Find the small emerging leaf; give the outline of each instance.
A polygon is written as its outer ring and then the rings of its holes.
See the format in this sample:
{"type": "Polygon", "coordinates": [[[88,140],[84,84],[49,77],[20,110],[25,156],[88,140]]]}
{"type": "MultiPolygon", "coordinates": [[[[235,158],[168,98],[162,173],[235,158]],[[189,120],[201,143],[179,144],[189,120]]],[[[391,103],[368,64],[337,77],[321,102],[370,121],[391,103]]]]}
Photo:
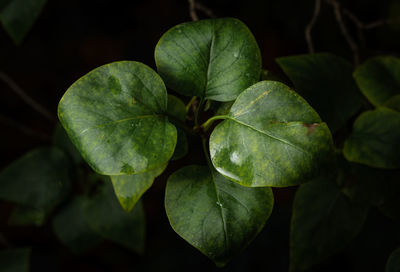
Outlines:
{"type": "Polygon", "coordinates": [[[73,84],[67,91],[59,103],[58,112],[59,118],[72,141],[88,163],[96,172],[106,175],[135,174],[152,170],[166,163],[173,154],[176,143],[177,135],[176,128],[169,122],[165,113],[167,109],[167,96],[166,89],[162,80],[152,69],[141,63],[130,61],[121,61],[102,66],[84,76],[73,84]]]}
{"type": "Polygon", "coordinates": [[[354,77],[359,87],[363,93],[373,105],[378,106],[382,105],[394,95],[400,95],[400,59],[395,57],[391,57],[376,57],[368,60],[357,68],[354,73],[354,77]]]}
{"type": "Polygon", "coordinates": [[[286,74],[294,84],[295,88],[316,110],[327,123],[332,132],[336,131],[344,125],[358,110],[361,106],[362,98],[352,76],[353,68],[351,64],[344,59],[327,53],[321,53],[317,54],[313,54],[283,57],[276,60],[286,74]]]}
{"type": "Polygon", "coordinates": [[[130,212],[141,197],[151,186],[153,183],[154,179],[164,171],[167,165],[164,165],[160,167],[148,172],[144,173],[131,175],[127,175],[111,176],[111,180],[114,188],[115,193],[122,207],[126,212],[130,212]]]}
{"type": "Polygon", "coordinates": [[[343,153],[347,160],[364,164],[373,167],[391,169],[400,168],[400,113],[390,109],[382,107],[380,107],[374,110],[365,112],[358,117],[354,124],[352,133],[345,143],[343,153]]]}
{"type": "Polygon", "coordinates": [[[168,87],[186,96],[194,96],[219,101],[232,101],[246,88],[259,80],[261,69],[261,57],[259,48],[251,32],[241,21],[231,18],[220,18],[184,23],[173,27],[162,36],[155,49],[155,58],[158,71],[168,87]]]}
{"type": "Polygon", "coordinates": [[[308,105],[306,101],[282,83],[271,81],[262,81],[246,89],[236,100],[225,120],[215,128],[210,138],[210,153],[213,164],[220,173],[232,180],[246,186],[274,186],[278,187],[295,185],[301,182],[315,171],[320,163],[332,149],[332,140],[330,132],[325,123],[322,123],[317,113],[308,105]]]}
{"type": "Polygon", "coordinates": [[[233,256],[244,249],[256,236],[260,232],[271,213],[273,205],[273,196],[271,188],[254,188],[244,187],[227,180],[221,175],[205,166],[198,166],[192,165],[183,168],[172,174],[168,180],[165,199],[165,206],[168,218],[173,229],[184,239],[211,259],[219,266],[225,266],[233,256]]]}
{"type": "Polygon", "coordinates": [[[368,211],[367,206],[361,205],[350,201],[340,190],[335,182],[327,180],[317,180],[301,185],[295,197],[291,224],[290,239],[290,271],[296,272],[307,271],[313,266],[320,263],[346,246],[359,232],[365,220],[368,211]]]}

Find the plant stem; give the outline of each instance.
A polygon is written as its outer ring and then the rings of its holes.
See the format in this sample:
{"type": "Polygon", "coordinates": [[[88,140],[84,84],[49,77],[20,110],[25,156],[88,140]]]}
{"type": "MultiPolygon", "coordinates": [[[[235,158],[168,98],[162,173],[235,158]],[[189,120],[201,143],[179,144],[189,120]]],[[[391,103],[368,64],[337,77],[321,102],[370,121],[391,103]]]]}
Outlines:
{"type": "Polygon", "coordinates": [[[212,124],[215,120],[226,119],[228,118],[227,115],[217,115],[215,116],[214,116],[210,118],[200,126],[205,131],[207,131],[212,124]]]}
{"type": "Polygon", "coordinates": [[[198,106],[195,112],[195,126],[198,127],[199,127],[198,119],[199,115],[200,111],[201,113],[203,108],[204,102],[205,101],[204,98],[201,98],[198,106]]]}
{"type": "Polygon", "coordinates": [[[186,106],[186,112],[187,114],[189,110],[193,103],[196,101],[197,97],[195,96],[193,96],[186,106]]]}

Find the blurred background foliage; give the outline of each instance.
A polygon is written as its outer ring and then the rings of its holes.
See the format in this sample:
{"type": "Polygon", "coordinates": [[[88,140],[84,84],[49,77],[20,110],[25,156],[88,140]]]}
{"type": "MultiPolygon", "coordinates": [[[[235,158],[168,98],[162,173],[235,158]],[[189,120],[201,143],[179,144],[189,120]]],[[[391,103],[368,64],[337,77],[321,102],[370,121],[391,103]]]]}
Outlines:
{"type": "MultiPolygon", "coordinates": [[[[55,121],[58,101],[67,88],[82,75],[101,65],[119,60],[137,60],[154,68],[154,47],[163,33],[174,25],[191,20],[186,0],[87,1],[67,0],[36,1],[41,15],[27,13],[28,30],[17,24],[24,34],[13,36],[10,32],[3,10],[0,15],[3,26],[0,30],[0,71],[17,83],[22,89],[47,109],[55,118],[45,118],[22,101],[4,80],[0,80],[0,145],[1,151],[0,168],[4,169],[19,158],[17,163],[29,165],[25,172],[9,168],[0,176],[0,180],[13,179],[0,189],[0,250],[0,263],[5,271],[28,271],[28,263],[31,271],[181,271],[218,270],[213,263],[175,234],[169,225],[164,209],[164,190],[167,177],[182,165],[182,161],[172,162],[169,169],[158,178],[151,189],[145,193],[134,215],[123,212],[113,194],[109,181],[92,173],[83,163],[55,121]],[[58,177],[60,186],[47,192],[46,179],[53,175],[58,177]],[[27,183],[35,185],[34,195],[20,193],[27,183]],[[49,169],[40,168],[40,161],[48,159],[54,163],[49,169]],[[67,171],[68,167],[78,169],[71,174],[67,171]],[[90,195],[92,200],[88,202],[84,195],[90,195]],[[37,195],[46,196],[36,200],[37,195]]],[[[253,33],[261,49],[264,68],[287,80],[274,59],[284,56],[309,53],[303,31],[310,21],[314,10],[314,0],[257,0],[249,1],[229,0],[205,1],[200,2],[212,10],[217,17],[234,17],[243,21],[253,33]]],[[[271,217],[262,232],[249,247],[221,271],[287,271],[289,264],[289,228],[295,188],[275,189],[276,204],[271,217]]],[[[368,214],[363,231],[346,248],[317,267],[312,271],[382,271],[391,252],[400,241],[399,223],[384,216],[373,206],[368,214]]],[[[400,24],[390,24],[364,31],[364,41],[358,41],[356,27],[346,18],[350,33],[360,45],[361,61],[376,55],[400,55],[400,24]]],[[[323,3],[317,23],[312,30],[315,51],[333,53],[352,61],[352,53],[338,26],[331,6],[323,3]]],[[[400,2],[396,0],[343,0],[342,5],[366,23],[400,16],[400,2]]],[[[2,0],[0,8],[7,6],[11,2],[28,3],[21,0],[2,0]]],[[[190,157],[185,160],[197,163],[202,158],[190,157]]],[[[194,152],[201,147],[191,146],[194,152]]],[[[199,12],[201,18],[208,17],[199,12]]]]}

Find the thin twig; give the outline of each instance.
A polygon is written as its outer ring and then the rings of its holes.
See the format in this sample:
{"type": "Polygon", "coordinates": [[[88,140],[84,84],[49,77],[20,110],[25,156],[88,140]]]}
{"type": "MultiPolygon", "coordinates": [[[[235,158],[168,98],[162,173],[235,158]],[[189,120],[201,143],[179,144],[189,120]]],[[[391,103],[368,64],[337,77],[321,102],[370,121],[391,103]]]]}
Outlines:
{"type": "Polygon", "coordinates": [[[344,37],[353,53],[354,62],[355,66],[359,64],[359,51],[358,46],[349,33],[342,16],[340,3],[335,0],[326,0],[326,2],[332,6],[334,10],[335,17],[341,31],[344,37]]]}
{"type": "Polygon", "coordinates": [[[393,24],[399,24],[400,22],[400,17],[397,17],[397,18],[382,20],[373,22],[366,24],[363,25],[363,28],[367,30],[386,25],[393,24]]]}
{"type": "Polygon", "coordinates": [[[196,5],[195,0],[188,0],[189,4],[189,10],[190,16],[193,21],[198,21],[199,19],[199,18],[196,11],[196,5]]]}
{"type": "Polygon", "coordinates": [[[197,2],[195,2],[195,8],[200,11],[201,11],[206,15],[211,18],[215,18],[216,17],[212,10],[208,8],[202,4],[197,2]]]}
{"type": "Polygon", "coordinates": [[[55,119],[51,113],[41,105],[32,98],[21,88],[7,75],[4,73],[0,71],[0,79],[6,83],[12,91],[20,97],[23,101],[29,105],[44,117],[50,121],[54,123],[55,119]]]}
{"type": "Polygon", "coordinates": [[[45,134],[35,131],[30,128],[11,119],[5,116],[1,115],[0,116],[0,123],[12,127],[29,136],[32,136],[40,139],[45,141],[49,140],[49,136],[45,134]]]}
{"type": "Polygon", "coordinates": [[[307,42],[308,48],[310,53],[315,53],[314,48],[312,40],[311,31],[314,26],[316,22],[320,11],[321,1],[322,0],[316,0],[315,3],[314,13],[312,18],[310,22],[306,27],[305,32],[305,38],[307,42]]]}

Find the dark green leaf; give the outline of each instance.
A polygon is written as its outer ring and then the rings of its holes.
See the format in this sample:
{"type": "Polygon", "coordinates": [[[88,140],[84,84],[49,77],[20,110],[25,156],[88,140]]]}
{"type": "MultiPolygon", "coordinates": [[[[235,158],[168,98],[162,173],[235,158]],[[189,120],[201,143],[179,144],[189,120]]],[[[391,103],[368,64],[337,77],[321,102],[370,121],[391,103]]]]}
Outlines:
{"type": "Polygon", "coordinates": [[[277,61],[283,70],[293,83],[296,89],[316,110],[327,123],[330,129],[334,132],[341,127],[358,111],[361,106],[361,96],[352,76],[353,68],[351,64],[342,58],[329,54],[324,53],[316,54],[293,56],[278,58],[277,61]]]}
{"type": "Polygon", "coordinates": [[[364,164],[373,167],[391,169],[400,168],[400,113],[390,109],[382,107],[362,113],[357,119],[354,124],[352,133],[345,143],[343,153],[347,160],[364,164]]]}
{"type": "Polygon", "coordinates": [[[261,75],[261,79],[262,81],[266,80],[277,81],[282,83],[287,84],[287,82],[279,76],[272,72],[268,70],[264,69],[262,69],[261,75]]]}
{"type": "Polygon", "coordinates": [[[158,71],[168,87],[186,96],[196,96],[218,101],[232,101],[246,88],[259,80],[261,69],[261,57],[259,48],[253,36],[249,30],[241,21],[231,18],[223,18],[221,19],[213,19],[194,22],[184,23],[174,27],[168,31],[162,36],[155,49],[155,58],[158,71]]]}
{"type": "Polygon", "coordinates": [[[110,240],[136,252],[142,253],[144,249],[145,235],[145,221],[143,208],[140,201],[136,204],[134,209],[130,213],[126,213],[122,208],[115,195],[110,181],[100,186],[98,193],[92,198],[84,203],[84,217],[89,226],[98,234],[104,238],[110,240]]]}
{"type": "Polygon", "coordinates": [[[89,226],[86,221],[85,216],[83,209],[86,202],[91,201],[87,198],[82,196],[78,196],[73,199],[56,215],[53,221],[53,229],[58,239],[75,253],[81,253],[95,246],[102,240],[100,236],[95,233],[89,226]]]}
{"type": "Polygon", "coordinates": [[[24,226],[29,225],[42,226],[45,222],[45,220],[49,212],[41,209],[34,208],[22,206],[17,206],[13,211],[8,221],[8,224],[12,226],[24,226]]]}
{"type": "Polygon", "coordinates": [[[70,163],[62,151],[56,148],[40,148],[28,153],[10,165],[0,173],[0,198],[12,202],[22,205],[41,210],[51,210],[66,197],[69,192],[70,187],[68,169],[70,163]]]}
{"type": "Polygon", "coordinates": [[[28,248],[17,248],[19,249],[14,249],[4,250],[0,251],[0,271],[5,272],[28,272],[30,268],[30,260],[31,250],[28,248]]]}
{"type": "Polygon", "coordinates": [[[320,117],[302,98],[282,83],[271,81],[262,81],[245,90],[236,100],[225,120],[215,128],[210,139],[210,151],[213,164],[219,172],[230,179],[246,186],[275,186],[279,187],[299,184],[301,182],[315,171],[322,160],[332,149],[332,140],[330,132],[325,123],[321,123],[320,117]]]}
{"type": "Polygon", "coordinates": [[[385,272],[399,272],[400,270],[400,248],[397,248],[397,249],[393,251],[388,260],[386,266],[385,272]]]}
{"type": "Polygon", "coordinates": [[[164,171],[167,165],[164,165],[160,167],[148,172],[134,175],[127,175],[111,176],[111,178],[115,193],[122,207],[126,212],[130,212],[141,197],[151,186],[153,183],[154,179],[164,171]]]}
{"type": "Polygon", "coordinates": [[[165,199],[166,212],[172,227],[178,234],[212,260],[219,266],[223,266],[237,253],[243,250],[255,237],[262,229],[272,210],[273,204],[273,196],[271,188],[254,188],[244,187],[229,181],[215,171],[203,166],[192,165],[183,168],[172,174],[168,180],[165,199]]]}
{"type": "Polygon", "coordinates": [[[171,121],[177,128],[177,142],[174,153],[171,160],[177,160],[183,157],[187,154],[188,150],[188,141],[185,133],[183,127],[185,125],[186,117],[186,107],[184,103],[178,98],[172,95],[168,95],[168,114],[173,117],[171,121]]]}
{"type": "Polygon", "coordinates": [[[378,106],[382,105],[394,95],[400,95],[400,59],[395,57],[391,57],[376,57],[368,60],[358,67],[354,73],[354,77],[359,87],[363,93],[373,105],[378,106]]]}
{"type": "Polygon", "coordinates": [[[176,128],[169,122],[165,114],[167,107],[167,95],[165,87],[161,79],[155,72],[145,65],[137,62],[129,61],[123,61],[102,66],[89,73],[74,83],[68,90],[61,100],[58,109],[58,114],[61,122],[72,141],[90,166],[98,173],[107,175],[134,174],[149,171],[167,163],[173,154],[177,137],[176,128]]]}
{"type": "Polygon", "coordinates": [[[295,197],[291,226],[290,239],[290,271],[308,271],[313,266],[323,261],[330,256],[344,248],[360,231],[367,215],[367,206],[361,205],[351,201],[343,194],[335,182],[323,180],[315,180],[315,181],[301,185],[295,197]]]}
{"type": "Polygon", "coordinates": [[[63,150],[65,153],[69,155],[75,164],[79,164],[83,161],[81,156],[79,152],[76,148],[72,143],[70,139],[64,129],[61,125],[57,124],[57,125],[54,131],[53,138],[53,144],[63,150]]]}
{"type": "Polygon", "coordinates": [[[400,95],[395,95],[386,101],[384,105],[385,107],[390,108],[399,112],[400,112],[400,95]]]}
{"type": "Polygon", "coordinates": [[[220,103],[220,104],[215,113],[215,115],[227,115],[229,112],[231,108],[234,103],[234,101],[230,101],[232,102],[224,102],[220,103]]]}
{"type": "Polygon", "coordinates": [[[33,25],[43,8],[47,1],[48,0],[12,0],[5,4],[0,12],[0,19],[2,23],[4,28],[16,44],[20,44],[26,35],[33,25]]]}

